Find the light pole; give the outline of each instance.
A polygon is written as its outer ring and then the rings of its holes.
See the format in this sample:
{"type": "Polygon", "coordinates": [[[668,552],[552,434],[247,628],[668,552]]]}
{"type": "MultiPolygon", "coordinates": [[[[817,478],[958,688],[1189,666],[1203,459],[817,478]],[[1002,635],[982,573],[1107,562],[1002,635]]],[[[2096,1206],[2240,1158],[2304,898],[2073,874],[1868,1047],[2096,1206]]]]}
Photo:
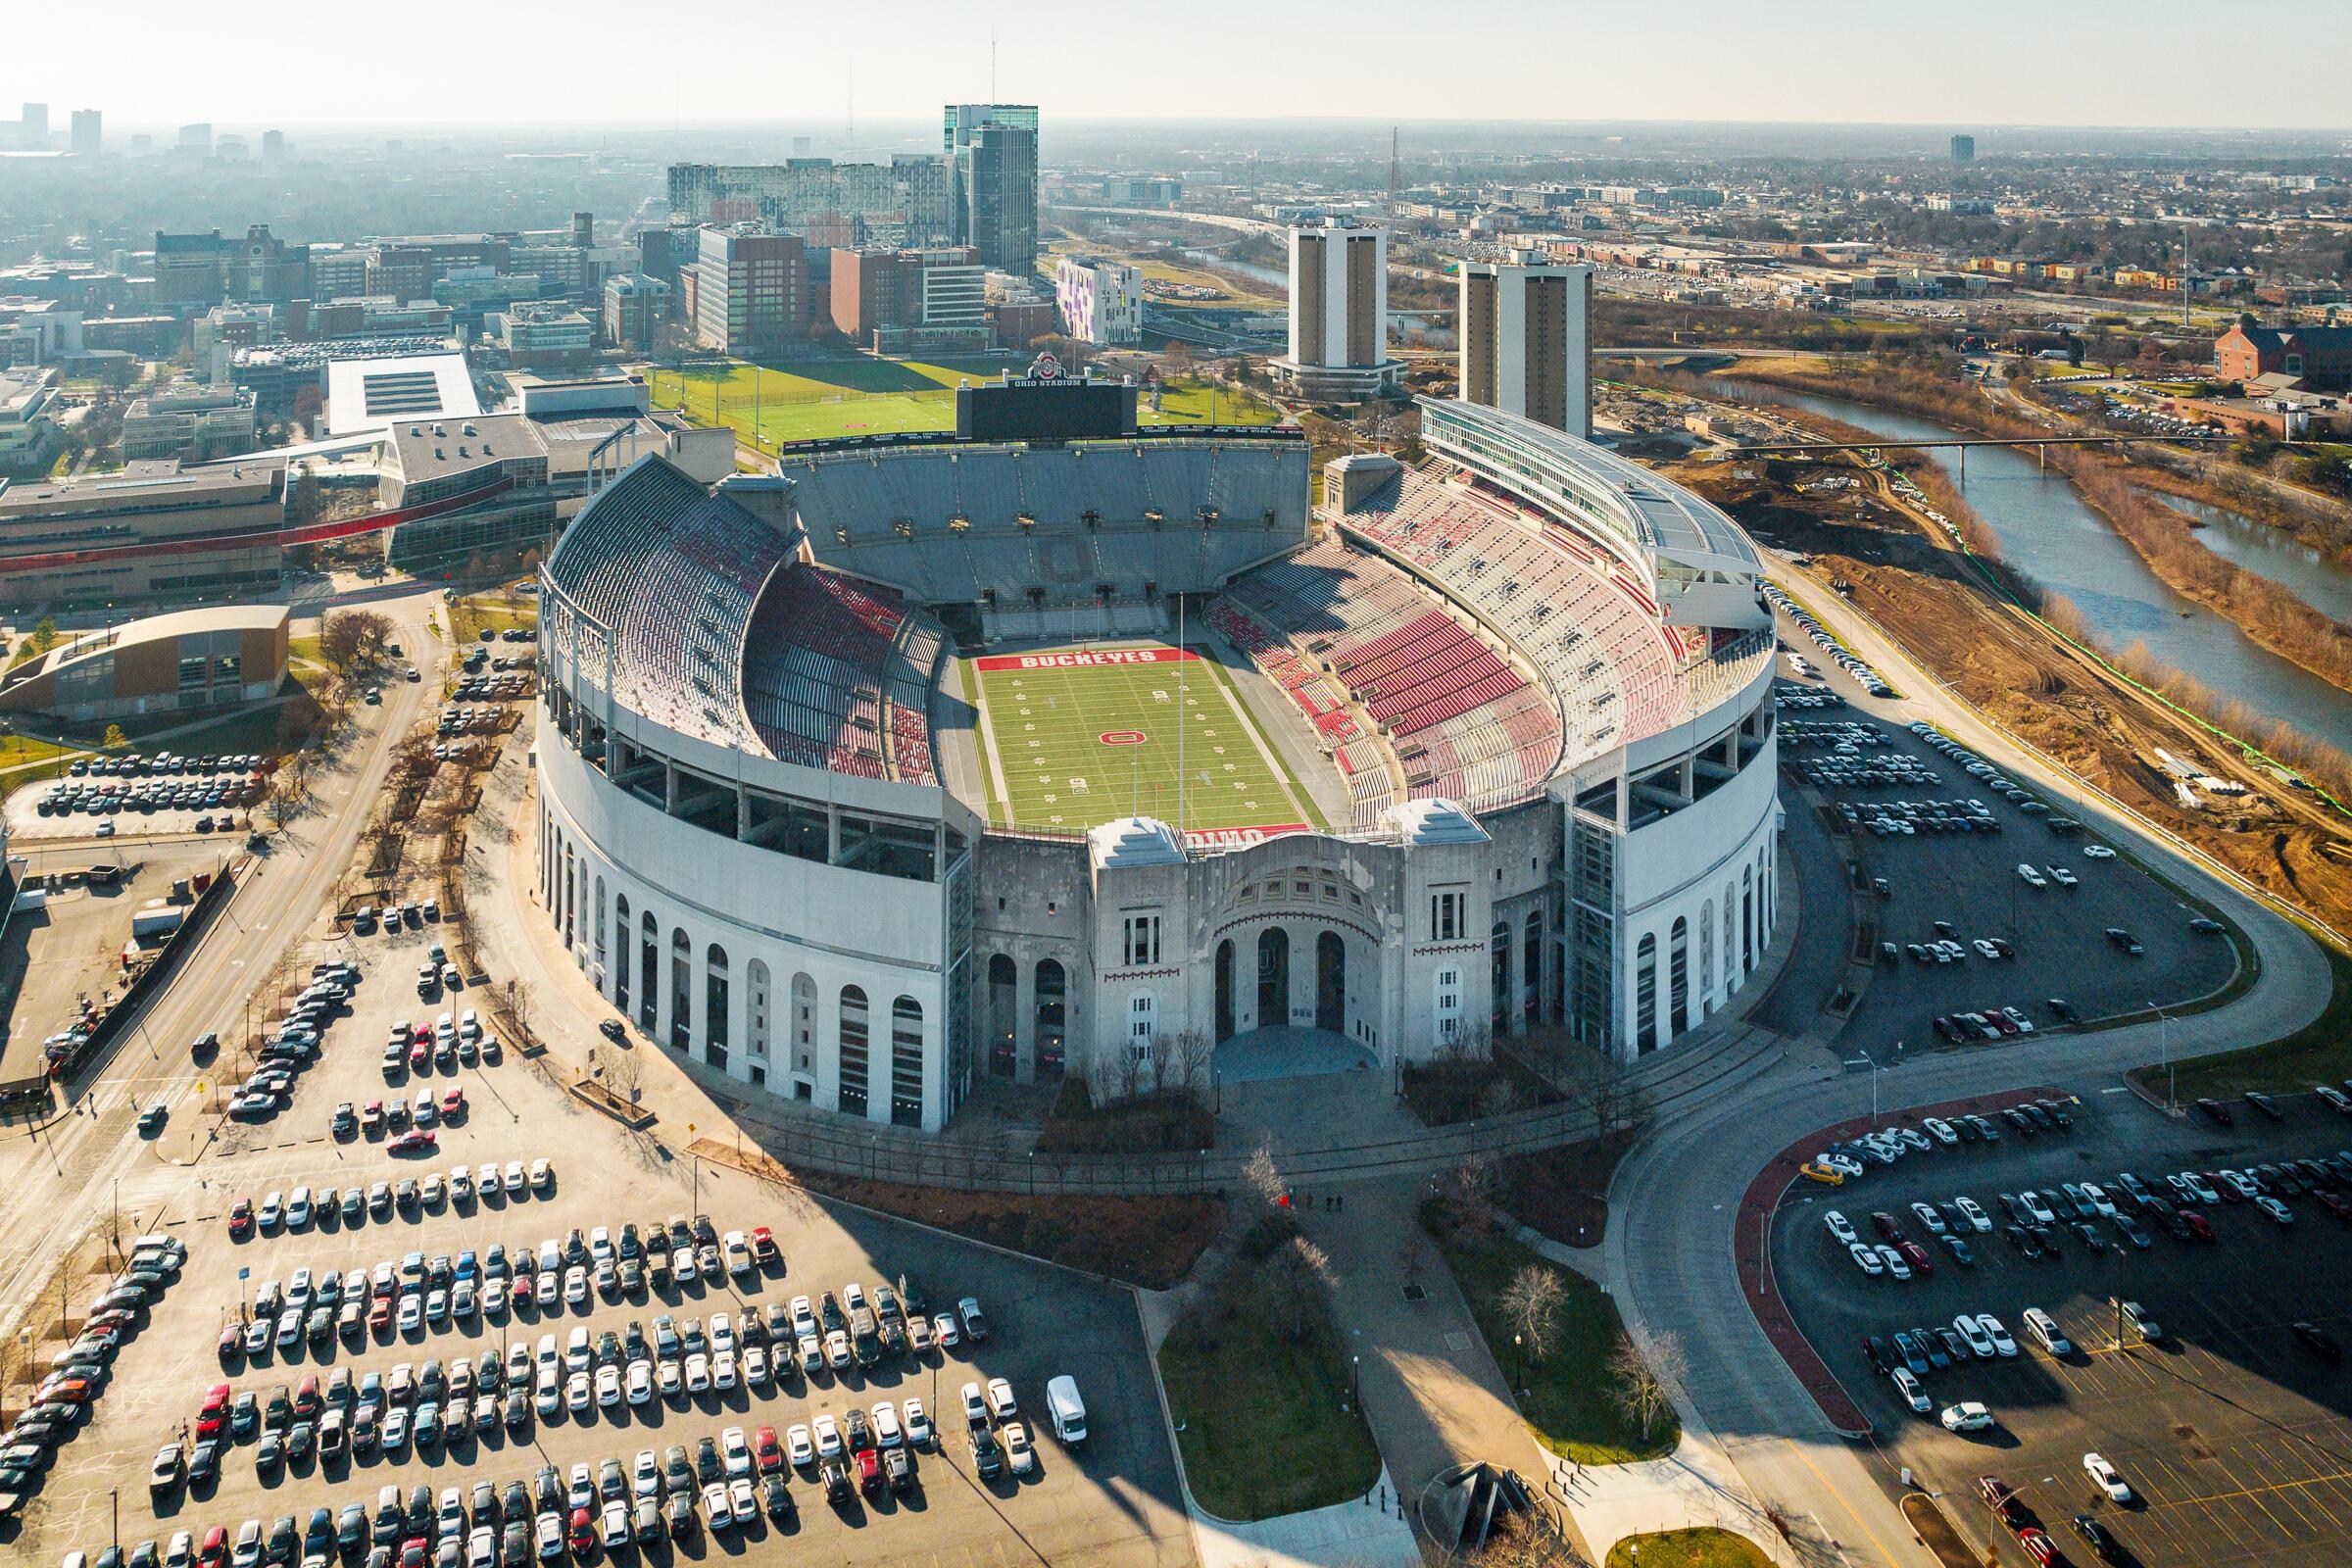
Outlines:
{"type": "Polygon", "coordinates": [[[1522,1382],[1523,1351],[1524,1338],[1522,1334],[1515,1333],[1513,1338],[1514,1348],[1514,1362],[1512,1384],[1512,1392],[1515,1399],[1518,1396],[1522,1382]]]}
{"type": "Polygon", "coordinates": [[[2167,1084],[2165,1105],[2168,1112],[2175,1108],[2177,1102],[2174,1073],[2169,1061],[2169,1017],[2164,1008],[2151,1000],[2147,1004],[2156,1011],[2160,1026],[2160,1058],[2165,1072],[2167,1084]]]}
{"type": "Polygon", "coordinates": [[[1360,1355],[1350,1355],[1350,1406],[1360,1413],[1360,1355]]]}

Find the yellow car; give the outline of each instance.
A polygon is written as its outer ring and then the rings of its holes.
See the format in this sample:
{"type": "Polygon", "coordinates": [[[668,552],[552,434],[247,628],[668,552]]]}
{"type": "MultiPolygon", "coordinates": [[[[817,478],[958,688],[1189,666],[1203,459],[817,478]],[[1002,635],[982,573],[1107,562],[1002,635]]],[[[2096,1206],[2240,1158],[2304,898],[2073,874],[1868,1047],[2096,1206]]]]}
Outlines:
{"type": "Polygon", "coordinates": [[[1841,1186],[1845,1178],[1840,1172],[1817,1162],[1808,1161],[1800,1166],[1800,1175],[1813,1182],[1833,1187],[1841,1186]]]}

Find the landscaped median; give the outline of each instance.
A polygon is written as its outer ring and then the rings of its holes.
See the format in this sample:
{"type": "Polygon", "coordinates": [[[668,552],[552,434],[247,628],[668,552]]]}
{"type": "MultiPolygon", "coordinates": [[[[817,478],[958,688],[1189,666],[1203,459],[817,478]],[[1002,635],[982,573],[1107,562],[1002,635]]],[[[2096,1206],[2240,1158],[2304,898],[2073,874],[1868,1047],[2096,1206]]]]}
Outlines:
{"type": "Polygon", "coordinates": [[[1355,1500],[1371,1490],[1380,1475],[1381,1457],[1352,1394],[1348,1366],[1323,1302],[1313,1249],[1282,1222],[1260,1222],[1223,1277],[1174,1324],[1158,1351],[1158,1369],[1178,1436],[1187,1482],[1196,1504],[1221,1520],[1246,1523],[1355,1500]]]}
{"type": "Polygon", "coordinates": [[[1769,1568],[1770,1560],[1759,1547],[1742,1536],[1711,1526],[1629,1536],[1616,1543],[1607,1553],[1605,1568],[1769,1568]]]}
{"type": "Polygon", "coordinates": [[[1555,1264],[1501,1232],[1474,1200],[1448,1195],[1430,1198],[1422,1206],[1421,1221],[1437,1244],[1506,1379],[1517,1373],[1517,1404],[1537,1440],[1547,1449],[1580,1464],[1619,1464],[1659,1458],[1672,1452],[1680,1441],[1680,1425],[1665,1387],[1676,1376],[1671,1346],[1651,1347],[1652,1366],[1635,1352],[1612,1301],[1592,1280],[1555,1264]]]}
{"type": "Polygon", "coordinates": [[[2327,1009],[2303,1028],[2274,1041],[2171,1064],[2146,1063],[2131,1071],[2135,1085],[2161,1102],[2169,1095],[2183,1102],[2202,1096],[2230,1100],[2251,1089],[2279,1094],[2309,1093],[2316,1084],[2337,1086],[2352,1078],[2352,960],[2315,935],[2329,965],[2331,986],[2327,1009]]]}

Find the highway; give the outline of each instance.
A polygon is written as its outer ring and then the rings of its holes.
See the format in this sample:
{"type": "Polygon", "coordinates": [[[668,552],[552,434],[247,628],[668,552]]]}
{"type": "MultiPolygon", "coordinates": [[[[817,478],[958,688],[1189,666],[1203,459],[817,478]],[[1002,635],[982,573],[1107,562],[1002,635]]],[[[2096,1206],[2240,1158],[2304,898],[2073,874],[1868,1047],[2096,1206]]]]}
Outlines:
{"type": "MultiPolygon", "coordinates": [[[[1898,723],[1927,718],[2014,773],[2072,803],[2094,830],[2171,866],[2174,875],[2227,910],[2258,946],[2263,980],[2230,1004],[2168,1022],[2051,1036],[1987,1052],[1927,1053],[1885,1074],[1847,1074],[1830,1050],[1794,1050],[1781,1066],[1738,1093],[1661,1123],[1622,1163],[1612,1183],[1608,1273],[1627,1320],[1680,1335],[1691,1369],[1686,1400],[1714,1432],[1749,1488],[1789,1521],[1800,1561],[1856,1567],[1930,1568],[1935,1563],[1893,1505],[1898,1479],[1862,1447],[1836,1435],[1758,1327],[1734,1267],[1734,1222],[1740,1195],[1757,1171],[1803,1131],[1872,1111],[1874,1075],[1881,1113],[2014,1087],[2047,1083],[2074,1091],[2112,1115],[2153,1114],[2129,1096],[2100,1097],[2130,1068],[2160,1056],[2187,1057],[2277,1037],[2304,1024],[2326,1007],[2331,982],[2323,953],[2297,926],[2132,819],[1980,718],[1841,600],[1815,593],[1807,607],[1909,698],[1872,701],[1838,671],[1832,678],[1858,710],[1898,723]]],[[[1983,1533],[1976,1510],[1948,1510],[1965,1533],[1983,1533]]],[[[1840,1348],[1817,1347],[1835,1367],[1851,1364],[1840,1348]]],[[[1824,890],[1824,914],[1842,904],[1842,889],[1824,890]]]]}
{"type": "Polygon", "coordinates": [[[0,1142],[0,1182],[11,1198],[0,1209],[0,1332],[13,1333],[62,1256],[107,1217],[119,1192],[123,1210],[151,1226],[160,1216],[143,1208],[149,1195],[185,1185],[162,1160],[161,1148],[138,1137],[135,1107],[162,1096],[172,1107],[174,1131],[197,1115],[193,1083],[213,1080],[187,1056],[187,1043],[209,1029],[234,1041],[245,1027],[247,997],[291,946],[302,941],[352,859],[369,807],[380,795],[389,769],[392,746],[441,689],[437,676],[447,645],[426,629],[425,616],[440,595],[420,586],[406,597],[379,605],[398,626],[397,637],[426,679],[390,682],[381,708],[359,708],[358,733],[347,756],[319,774],[318,808],[282,832],[173,976],[112,1054],[73,1086],[74,1106],[41,1128],[10,1127],[0,1142]]]}

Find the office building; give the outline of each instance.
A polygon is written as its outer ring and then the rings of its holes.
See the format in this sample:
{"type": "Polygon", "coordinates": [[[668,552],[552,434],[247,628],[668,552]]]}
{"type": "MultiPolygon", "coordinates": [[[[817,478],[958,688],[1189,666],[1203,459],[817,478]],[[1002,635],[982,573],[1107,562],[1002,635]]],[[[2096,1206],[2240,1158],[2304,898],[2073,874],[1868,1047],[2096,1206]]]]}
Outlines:
{"type": "Polygon", "coordinates": [[[642,271],[615,274],[605,279],[603,313],[603,334],[610,345],[636,352],[649,354],[657,348],[660,327],[667,319],[673,291],[668,281],[642,271]]]}
{"type": "Polygon", "coordinates": [[[213,593],[276,586],[282,565],[284,469],[278,466],[228,466],[183,470],[176,461],[130,464],[122,472],[0,487],[0,594],[17,603],[116,601],[151,595],[213,593]]]}
{"type": "Polygon", "coordinates": [[[208,122],[198,122],[180,126],[177,133],[176,148],[180,153],[209,158],[213,150],[213,126],[208,122]]]}
{"type": "Polygon", "coordinates": [[[1102,346],[1125,346],[1140,343],[1142,336],[1143,277],[1138,268],[1101,258],[1062,256],[1056,266],[1055,292],[1063,330],[1074,339],[1102,346]]]}
{"type": "Polygon", "coordinates": [[[859,346],[885,352],[989,347],[994,340],[987,314],[986,271],[971,247],[902,251],[835,249],[830,256],[830,288],[827,307],[832,324],[859,346]]]}
{"type": "Polygon", "coordinates": [[[730,166],[683,164],[669,167],[667,179],[671,225],[759,223],[770,233],[799,235],[812,248],[899,248],[948,243],[952,232],[946,160],[926,155],[895,155],[889,164],[837,164],[827,159],[796,159],[781,165],[730,166]]]}
{"type": "Polygon", "coordinates": [[[285,605],[230,605],[182,611],[74,634],[18,671],[0,698],[0,710],[11,714],[43,713],[76,723],[231,707],[274,697],[288,670],[290,610],[285,605]]]}
{"type": "Polygon", "coordinates": [[[77,110],[71,117],[70,150],[74,156],[95,157],[101,153],[103,145],[102,113],[96,110],[77,110]]]}
{"type": "Polygon", "coordinates": [[[1038,247],[1037,232],[1038,110],[1034,105],[964,104],[945,106],[942,144],[949,160],[955,243],[976,247],[987,268],[1025,274],[1034,270],[1038,247]]]}
{"type": "Polygon", "coordinates": [[[519,303],[485,318],[493,340],[507,351],[510,367],[520,370],[576,366],[590,357],[595,347],[595,325],[583,312],[564,301],[539,300],[519,303]]]}
{"type": "Polygon", "coordinates": [[[155,241],[155,304],[159,310],[172,311],[231,301],[283,302],[311,296],[310,246],[289,244],[272,236],[267,224],[251,225],[242,241],[223,238],[219,229],[207,233],[172,234],[158,231],[155,241]]]}
{"type": "Polygon", "coordinates": [[[1591,307],[1593,273],[1589,266],[1540,264],[1531,252],[1515,251],[1505,263],[1465,262],[1460,268],[1458,327],[1460,395],[1464,402],[1496,409],[1589,440],[1591,432],[1591,307]]]}
{"type": "Polygon", "coordinates": [[[808,262],[803,240],[798,235],[764,233],[746,229],[705,228],[701,234],[695,328],[701,343],[735,355],[776,348],[805,331],[808,315],[808,262]]]}
{"type": "Polygon", "coordinates": [[[286,145],[285,136],[281,129],[269,129],[264,132],[262,142],[262,157],[267,162],[276,163],[284,160],[286,145]]]}
{"type": "Polygon", "coordinates": [[[1292,226],[1288,231],[1290,309],[1288,354],[1269,363],[1279,383],[1304,396],[1358,400],[1394,392],[1404,368],[1387,351],[1386,260],[1388,233],[1343,217],[1327,217],[1316,222],[1292,226]]]}
{"type": "Polygon", "coordinates": [[[185,382],[160,387],[130,402],[122,418],[122,457],[131,462],[175,458],[191,463],[204,463],[253,450],[256,436],[256,400],[249,390],[185,382]]]}
{"type": "Polygon", "coordinates": [[[56,369],[25,366],[0,371],[0,478],[45,473],[62,442],[49,408],[57,395],[59,377],[56,369]]]}
{"type": "Polygon", "coordinates": [[[1973,135],[1965,134],[1953,134],[1949,141],[1949,158],[1954,163],[1972,163],[1976,155],[1976,141],[1973,135]]]}
{"type": "Polygon", "coordinates": [[[2248,390],[2352,392],[2352,324],[2247,326],[2235,323],[2215,342],[2216,368],[2221,379],[2243,383],[2248,390]]]}
{"type": "Polygon", "coordinates": [[[46,146],[48,135],[48,105],[40,103],[24,103],[22,107],[18,132],[19,145],[26,149],[39,149],[46,146]]]}

